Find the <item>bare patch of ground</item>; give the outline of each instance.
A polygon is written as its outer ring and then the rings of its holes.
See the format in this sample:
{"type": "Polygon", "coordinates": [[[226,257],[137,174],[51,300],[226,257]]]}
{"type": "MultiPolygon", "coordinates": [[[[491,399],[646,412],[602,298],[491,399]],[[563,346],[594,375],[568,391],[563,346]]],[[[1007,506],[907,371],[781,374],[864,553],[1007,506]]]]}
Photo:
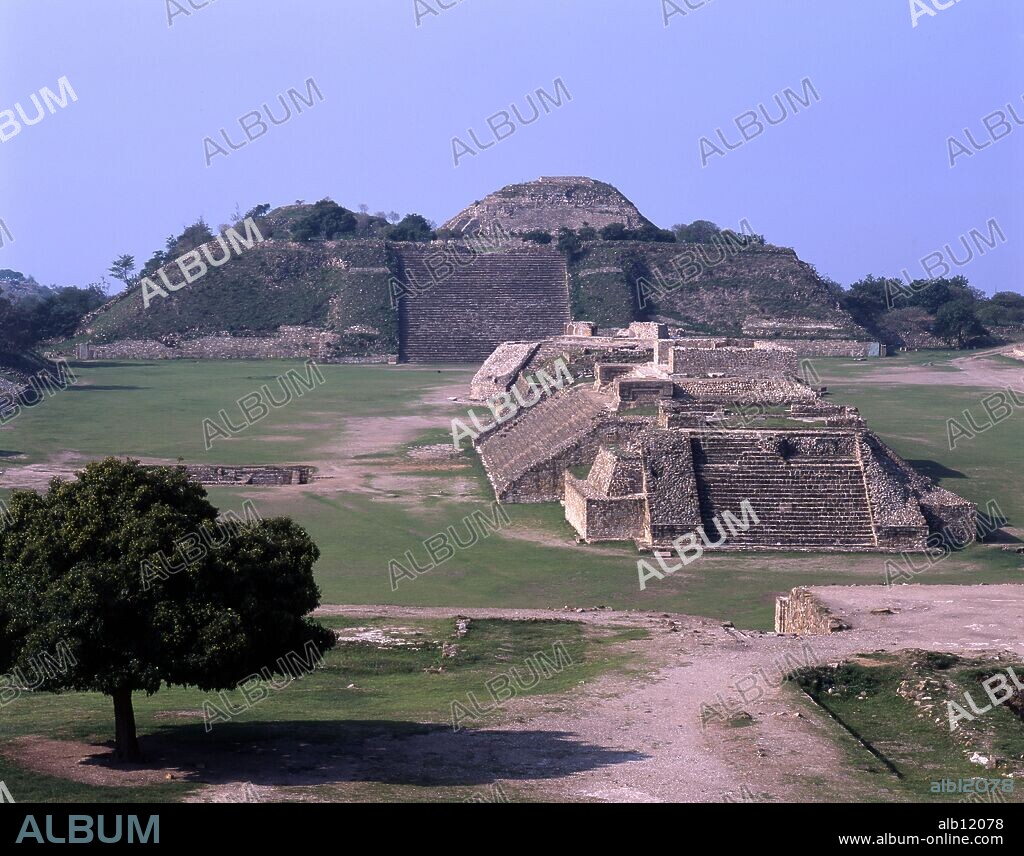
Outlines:
{"type": "Polygon", "coordinates": [[[54,477],[73,481],[76,472],[92,460],[73,450],[58,453],[51,456],[45,461],[35,464],[18,465],[6,467],[0,475],[0,488],[45,491],[54,477]]]}
{"type": "Polygon", "coordinates": [[[121,764],[114,761],[111,744],[92,744],[75,741],[50,739],[38,736],[26,736],[0,747],[1,752],[20,766],[32,771],[88,784],[106,786],[133,786],[158,784],[173,778],[183,778],[191,772],[189,765],[164,766],[149,764],[121,764]]]}
{"type": "Polygon", "coordinates": [[[643,671],[614,671],[564,694],[511,699],[502,709],[457,732],[447,724],[378,723],[370,730],[345,732],[342,724],[336,741],[310,743],[291,737],[205,749],[147,740],[144,747],[152,759],[150,764],[123,768],[104,759],[105,747],[33,738],[18,740],[4,748],[14,761],[33,770],[103,785],[150,783],[173,777],[206,784],[193,798],[199,801],[251,801],[290,799],[340,799],[370,785],[419,788],[480,787],[508,781],[524,793],[555,800],[608,801],[716,801],[754,797],[762,801],[871,800],[871,785],[847,759],[848,736],[782,679],[793,668],[837,662],[867,652],[925,649],[972,656],[1024,656],[1024,586],[823,587],[815,592],[850,619],[852,630],[824,636],[796,637],[740,630],[727,624],[689,616],[594,609],[477,609],[326,605],[316,614],[393,620],[451,618],[555,619],[585,622],[591,632],[642,628],[647,637],[617,643],[641,664],[643,671]]]}
{"type": "Polygon", "coordinates": [[[934,366],[924,365],[890,366],[884,359],[872,365],[872,370],[857,377],[857,382],[866,382],[874,384],[891,384],[957,386],[999,389],[1010,387],[1024,391],[1024,373],[1022,367],[1000,361],[992,358],[1007,352],[1006,347],[955,358],[948,362],[934,366]],[[956,371],[949,371],[950,366],[956,371]]]}

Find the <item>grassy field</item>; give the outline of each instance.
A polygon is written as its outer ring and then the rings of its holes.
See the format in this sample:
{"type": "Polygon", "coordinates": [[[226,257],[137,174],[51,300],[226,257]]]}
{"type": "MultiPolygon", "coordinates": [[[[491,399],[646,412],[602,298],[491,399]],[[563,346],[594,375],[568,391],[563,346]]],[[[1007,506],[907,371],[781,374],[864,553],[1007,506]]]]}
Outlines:
{"type": "Polygon", "coordinates": [[[1000,780],[997,801],[1016,802],[1024,801],[1024,789],[1016,788],[1008,794],[1004,783],[1024,753],[1024,733],[1019,715],[1004,704],[970,721],[959,721],[956,732],[950,732],[944,698],[951,698],[966,706],[962,694],[966,689],[981,707],[989,704],[979,679],[1005,670],[1009,664],[968,662],[923,652],[908,652],[895,655],[867,655],[839,666],[804,670],[795,682],[846,730],[851,739],[845,741],[853,768],[872,774],[879,799],[956,802],[964,796],[933,792],[933,782],[979,778],[1000,780]],[[985,756],[1004,759],[1001,768],[986,769],[968,760],[975,750],[985,756]],[[917,691],[923,701],[902,697],[897,690],[908,685],[927,687],[917,691]],[[934,699],[934,708],[924,716],[921,704],[934,699]]]}
{"type": "MultiPolygon", "coordinates": [[[[606,606],[682,612],[732,620],[740,627],[771,628],[775,596],[799,584],[883,582],[885,555],[711,554],[682,572],[639,591],[633,544],[578,546],[558,504],[504,507],[510,520],[448,560],[391,590],[389,562],[429,564],[423,541],[446,530],[465,541],[474,511],[491,516],[491,493],[478,459],[469,452],[424,464],[417,447],[447,443],[450,420],[466,409],[448,398],[465,390],[473,370],[463,367],[322,366],[325,382],[231,438],[204,450],[202,421],[226,410],[238,424],[237,400],[290,371],[303,371],[301,362],[92,363],[75,366],[80,381],[0,428],[0,469],[63,468],[112,454],[176,461],[234,464],[309,463],[333,469],[332,479],[293,488],[210,489],[211,498],[223,509],[237,509],[251,499],[264,515],[290,515],[307,528],[323,551],[316,570],[325,603],[519,607],[606,606]]],[[[447,726],[452,701],[484,693],[486,681],[560,640],[572,656],[572,665],[539,686],[535,692],[558,694],[609,669],[629,667],[614,645],[625,637],[585,635],[577,624],[476,622],[454,660],[442,657],[441,640],[451,638],[450,621],[402,621],[400,626],[428,641],[420,650],[344,644],[328,655],[325,667],[207,734],[203,731],[203,694],[179,687],[135,699],[140,731],[146,744],[223,758],[242,750],[290,770],[297,762],[280,745],[299,738],[303,747],[328,746],[356,758],[370,737],[391,739],[447,726]]],[[[1020,413],[950,452],[945,422],[977,407],[989,389],[940,384],[877,384],[871,376],[880,369],[955,372],[950,355],[933,353],[865,363],[823,359],[815,365],[836,400],[857,405],[875,430],[914,465],[983,507],[994,499],[1013,525],[1024,523],[1024,499],[1017,488],[1024,476],[1024,441],[1020,413]]],[[[108,740],[113,726],[110,701],[96,694],[25,696],[2,710],[0,742],[33,735],[85,743],[108,740]]],[[[20,800],[97,800],[114,802],[181,799],[199,786],[187,776],[128,787],[79,783],[30,770],[0,756],[0,777],[20,800]]],[[[328,799],[465,799],[479,796],[479,786],[431,782],[429,770],[414,781],[351,781],[342,792],[311,775],[305,794],[328,799]]],[[[922,584],[1020,581],[1020,558],[991,545],[977,545],[949,558],[920,577],[922,584]]],[[[939,758],[934,769],[957,771],[951,755],[939,758]]],[[[333,618],[326,623],[342,631],[351,623],[333,618]]],[[[377,620],[362,625],[382,629],[396,623],[377,620]]],[[[510,799],[532,798],[511,788],[510,799]]]]}
{"type": "MultiPolygon", "coordinates": [[[[319,794],[318,774],[301,756],[335,751],[342,758],[359,758],[368,739],[388,740],[452,727],[452,702],[468,706],[471,692],[486,714],[479,719],[459,719],[461,728],[496,727],[506,715],[487,692],[487,681],[515,672],[517,696],[557,695],[612,669],[628,668],[629,661],[616,645],[636,637],[636,632],[586,632],[580,623],[553,621],[473,621],[466,636],[454,638],[454,620],[353,620],[329,617],[323,623],[353,638],[360,631],[380,631],[384,642],[343,641],[326,655],[324,664],[308,676],[277,689],[270,688],[266,698],[249,707],[240,691],[209,695],[193,689],[165,688],[154,696],[135,694],[135,708],[143,749],[158,769],[167,752],[169,762],[185,769],[174,780],[131,787],[79,783],[33,771],[0,755],[0,776],[18,801],[88,800],[111,801],[177,800],[199,787],[190,759],[204,758],[213,774],[228,771],[241,781],[308,772],[308,787],[319,794]],[[233,714],[230,722],[219,722],[207,702],[233,714]],[[206,733],[204,708],[211,717],[212,728],[206,733]],[[445,653],[443,643],[457,646],[445,653]]],[[[28,735],[91,744],[110,741],[113,723],[111,699],[98,694],[77,693],[60,695],[27,694],[3,708],[3,743],[28,735]]],[[[438,798],[437,785],[426,772],[415,780],[389,783],[394,799],[438,798]]],[[[473,796],[474,787],[449,783],[439,798],[462,799],[473,796]]],[[[380,798],[380,791],[368,791],[355,797],[380,798]]]]}
{"type": "MultiPolygon", "coordinates": [[[[479,462],[468,451],[445,467],[417,468],[407,453],[411,445],[445,441],[450,419],[466,409],[445,399],[466,386],[472,370],[460,367],[323,366],[326,382],[229,441],[215,441],[212,451],[203,449],[202,421],[224,409],[237,414],[236,400],[302,364],[282,362],[89,363],[79,367],[80,384],[27,411],[0,433],[7,466],[43,463],[66,451],[88,458],[114,454],[215,463],[334,463],[360,487],[312,485],[307,489],[211,489],[211,497],[220,507],[237,509],[250,498],[265,515],[288,514],[309,529],[323,553],[316,570],[325,602],[529,607],[596,606],[677,611],[733,620],[739,626],[771,628],[775,596],[799,584],[883,583],[887,556],[874,554],[831,555],[779,554],[711,555],[640,592],[633,544],[577,546],[559,505],[506,506],[511,522],[414,580],[404,579],[392,591],[388,562],[414,560],[422,569],[429,561],[423,541],[451,529],[465,542],[469,531],[466,518],[474,512],[490,513],[491,494],[479,462]],[[405,436],[387,439],[394,422],[418,417],[405,436]]],[[[832,391],[832,400],[858,405],[872,427],[901,454],[946,486],[983,506],[995,499],[1012,524],[1024,522],[1024,497],[1017,488],[1024,476],[1024,436],[1019,415],[949,452],[945,421],[978,404],[987,391],[950,385],[876,384],[866,379],[872,372],[947,361],[951,355],[930,353],[877,361],[819,360],[815,367],[832,391]]],[[[946,560],[917,578],[922,584],[1020,581],[1020,558],[991,545],[976,545],[946,560]]]]}

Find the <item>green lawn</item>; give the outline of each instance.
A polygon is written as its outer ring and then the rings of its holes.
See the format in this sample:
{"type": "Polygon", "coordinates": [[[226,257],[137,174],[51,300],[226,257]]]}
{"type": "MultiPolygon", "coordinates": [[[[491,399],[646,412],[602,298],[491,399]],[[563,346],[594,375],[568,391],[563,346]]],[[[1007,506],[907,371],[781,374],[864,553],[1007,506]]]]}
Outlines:
{"type": "MultiPolygon", "coordinates": [[[[979,778],[1005,780],[1018,766],[1024,750],[1024,733],[1019,716],[1006,704],[969,721],[959,721],[957,733],[949,731],[946,698],[966,705],[962,693],[967,689],[982,707],[989,704],[978,678],[1006,670],[1006,662],[983,664],[922,652],[908,652],[898,654],[872,655],[866,660],[800,671],[795,682],[846,729],[851,739],[844,741],[853,768],[869,774],[878,800],[897,800],[958,802],[964,794],[933,793],[932,782],[979,778]],[[922,707],[896,691],[907,684],[915,686],[927,679],[929,689],[919,691],[921,704],[934,703],[931,712],[922,715],[922,707]],[[1003,759],[1002,766],[991,770],[969,761],[973,751],[1003,759]],[[954,689],[937,689],[950,684],[954,689]]],[[[1007,795],[1000,784],[998,793],[1008,802],[1024,801],[1024,790],[1018,787],[1007,795]]]]}
{"type": "MultiPolygon", "coordinates": [[[[316,570],[325,602],[528,607],[596,606],[685,612],[732,620],[740,626],[771,629],[775,596],[797,585],[884,582],[886,556],[878,554],[710,554],[680,573],[639,589],[634,545],[577,546],[559,505],[505,507],[513,522],[414,580],[401,580],[393,592],[388,563],[412,555],[421,567],[428,561],[423,541],[452,527],[466,541],[466,516],[481,511],[490,516],[491,493],[478,460],[468,451],[448,471],[418,472],[405,446],[445,440],[451,418],[465,413],[465,406],[445,401],[437,391],[441,385],[468,384],[472,369],[448,367],[323,366],[326,382],[230,441],[216,441],[211,452],[204,452],[201,421],[290,369],[302,368],[299,362],[217,362],[99,363],[80,366],[81,388],[67,391],[26,412],[0,435],[11,465],[39,462],[67,449],[88,457],[118,454],[227,463],[301,463],[327,459],[362,473],[360,492],[311,486],[309,490],[210,489],[215,504],[239,510],[244,499],[252,499],[264,515],[288,514],[309,529],[323,553],[316,570]],[[406,444],[397,443],[369,457],[358,451],[359,432],[374,430],[366,417],[424,416],[427,424],[406,444]],[[424,405],[423,396],[432,393],[437,404],[424,405]]],[[[918,354],[881,361],[821,360],[814,364],[836,400],[858,405],[872,427],[901,454],[948,487],[983,506],[994,498],[1013,524],[1024,522],[1024,497],[1017,488],[1024,478],[1024,436],[1019,415],[949,452],[945,421],[978,404],[986,392],[963,387],[870,384],[863,377],[877,369],[948,360],[949,354],[918,354]]],[[[992,546],[977,545],[951,557],[918,578],[923,584],[1020,581],[1020,558],[992,546]]]]}
{"type": "MultiPolygon", "coordinates": [[[[34,407],[0,430],[0,467],[56,463],[73,454],[89,460],[111,454],[226,464],[329,462],[358,475],[359,491],[317,484],[305,488],[211,489],[212,500],[223,509],[237,509],[250,498],[265,515],[288,514],[307,527],[323,552],[316,571],[325,603],[388,603],[418,605],[525,607],[595,606],[674,611],[734,620],[741,627],[771,629],[775,596],[797,585],[883,582],[885,555],[713,554],[640,592],[633,544],[576,546],[559,505],[505,507],[512,523],[416,578],[391,589],[388,570],[390,560],[427,562],[423,541],[451,527],[465,539],[467,515],[482,511],[490,516],[491,494],[478,459],[468,452],[446,464],[422,467],[407,453],[411,446],[445,442],[451,418],[465,413],[465,406],[446,401],[442,387],[467,386],[473,370],[462,367],[323,366],[326,382],[209,452],[203,449],[202,421],[225,409],[236,415],[235,401],[291,370],[302,370],[302,362],[208,362],[96,363],[75,366],[82,383],[34,407]],[[418,416],[413,433],[366,454],[363,432],[384,431],[395,418],[418,416]]],[[[488,678],[561,639],[573,654],[573,665],[536,690],[556,694],[626,661],[613,649],[617,638],[584,638],[577,624],[478,622],[455,661],[442,662],[438,650],[378,652],[347,644],[328,655],[326,667],[206,735],[196,714],[205,696],[179,687],[136,701],[143,737],[199,747],[267,746],[300,730],[305,741],[356,745],[368,733],[400,734],[440,726],[449,718],[451,702],[482,691],[488,678]]],[[[881,368],[948,362],[950,355],[931,353],[879,361],[821,360],[814,364],[836,400],[856,405],[885,441],[943,484],[983,506],[994,498],[1015,526],[1024,523],[1024,441],[1020,414],[950,452],[945,421],[977,406],[987,391],[954,386],[872,384],[867,375],[881,368]]],[[[28,734],[91,741],[108,739],[113,725],[110,701],[97,695],[29,696],[2,710],[0,741],[28,734]]],[[[178,799],[195,785],[174,780],[135,788],[93,788],[30,772],[0,758],[0,777],[19,799],[178,799]]],[[[976,545],[948,559],[918,578],[923,584],[1021,581],[1020,558],[992,546],[976,545]]],[[[375,783],[346,798],[459,799],[474,795],[473,789],[375,783]]],[[[433,638],[451,634],[443,622],[401,621],[433,638]]]]}
{"type": "Polygon", "coordinates": [[[306,392],[232,440],[214,440],[211,451],[204,449],[203,419],[218,420],[219,411],[225,410],[236,425],[243,420],[236,401],[266,385],[279,402],[285,397],[277,380],[291,370],[306,378],[303,361],[157,361],[71,363],[79,382],[23,412],[0,432],[0,455],[27,455],[26,463],[36,463],[69,449],[90,457],[116,454],[230,464],[276,463],[306,460],[312,450],[340,439],[346,417],[414,413],[423,409],[417,402],[426,391],[455,377],[472,376],[463,369],[320,365],[326,383],[306,392]]]}
{"type": "MultiPolygon", "coordinates": [[[[357,757],[366,738],[424,734],[433,729],[452,729],[452,702],[467,704],[471,692],[487,715],[459,722],[463,728],[495,727],[507,716],[504,704],[495,705],[486,682],[515,670],[517,696],[561,694],[610,670],[631,666],[618,644],[636,638],[636,632],[586,631],[580,623],[557,621],[473,621],[466,636],[455,638],[453,620],[324,619],[334,629],[377,628],[392,638],[410,642],[408,647],[382,648],[362,642],[342,642],[326,655],[323,665],[310,675],[275,690],[229,722],[214,722],[208,734],[204,727],[204,701],[232,711],[247,707],[242,692],[234,691],[222,698],[193,689],[165,688],[154,696],[135,695],[135,710],[143,749],[158,766],[166,747],[174,747],[170,761],[189,767],[188,758],[209,757],[211,772],[240,750],[247,757],[290,763],[280,741],[296,740],[357,757]],[[442,641],[458,646],[452,656],[442,657],[442,641]]],[[[3,709],[1,742],[27,735],[97,743],[110,741],[114,729],[111,699],[94,693],[24,694],[3,709]]],[[[85,785],[26,770],[0,755],[0,775],[17,801],[132,801],[177,799],[199,786],[187,779],[133,788],[85,785]]],[[[454,788],[451,797],[472,796],[472,788],[454,788]]],[[[399,798],[416,798],[414,793],[398,793],[399,798]]]]}

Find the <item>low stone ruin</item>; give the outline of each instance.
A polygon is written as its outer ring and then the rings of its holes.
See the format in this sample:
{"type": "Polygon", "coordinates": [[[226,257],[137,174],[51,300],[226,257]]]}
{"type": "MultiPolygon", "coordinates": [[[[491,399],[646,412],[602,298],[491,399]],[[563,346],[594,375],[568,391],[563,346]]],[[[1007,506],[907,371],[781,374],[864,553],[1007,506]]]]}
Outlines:
{"type": "MultiPolygon", "coordinates": [[[[313,359],[322,363],[377,363],[397,361],[397,355],[375,355],[363,358],[339,355],[340,334],[302,326],[281,326],[275,334],[262,336],[234,336],[226,332],[194,339],[171,338],[167,341],[147,340],[123,340],[101,344],[80,344],[75,347],[75,358],[81,360],[116,360],[129,359],[152,360],[184,359],[313,359]]],[[[374,335],[380,332],[371,328],[352,328],[346,333],[374,335]]]]}
{"type": "Polygon", "coordinates": [[[521,383],[540,353],[556,354],[559,345],[572,344],[577,350],[560,355],[580,372],[588,358],[593,381],[561,389],[480,436],[475,444],[499,502],[561,502],[581,541],[633,540],[641,550],[674,550],[679,539],[698,532],[711,549],[813,551],[924,551],[931,533],[948,533],[960,545],[975,539],[977,507],[919,474],[869,430],[857,409],[833,403],[796,376],[795,352],[779,345],[739,340],[703,340],[700,347],[655,337],[661,330],[646,328],[649,338],[613,337],[607,347],[600,337],[561,337],[553,343],[508,343],[494,353],[474,379],[473,396],[496,395],[521,383]],[[758,517],[751,526],[725,532],[720,521],[739,514],[746,504],[758,517]]]}
{"type": "Polygon", "coordinates": [[[574,321],[565,323],[564,334],[537,341],[507,341],[498,345],[484,361],[471,385],[471,396],[477,400],[483,400],[509,390],[519,378],[551,364],[558,358],[565,359],[574,378],[593,377],[597,363],[609,365],[622,364],[640,365],[650,363],[666,368],[670,374],[698,377],[728,376],[732,377],[775,376],[798,373],[801,357],[841,356],[850,357],[885,356],[884,346],[871,342],[758,339],[725,337],[670,337],[666,324],[634,322],[627,328],[602,331],[592,322],[574,321]]]}
{"type": "Polygon", "coordinates": [[[310,482],[316,472],[316,468],[311,466],[275,466],[269,465],[241,466],[185,465],[185,469],[190,478],[204,485],[211,486],[280,486],[306,484],[310,482]]]}
{"type": "Polygon", "coordinates": [[[798,587],[793,589],[790,594],[777,597],[775,613],[775,632],[782,634],[807,635],[816,635],[829,634],[849,630],[850,626],[846,621],[832,614],[831,610],[807,588],[798,587]]]}

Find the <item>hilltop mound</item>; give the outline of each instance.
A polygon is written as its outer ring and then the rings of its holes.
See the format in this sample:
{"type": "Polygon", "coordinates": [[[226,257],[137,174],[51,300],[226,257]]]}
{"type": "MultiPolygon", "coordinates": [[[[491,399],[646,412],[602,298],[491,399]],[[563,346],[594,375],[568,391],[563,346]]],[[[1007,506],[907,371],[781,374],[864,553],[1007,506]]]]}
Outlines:
{"type": "MultiPolygon", "coordinates": [[[[507,339],[533,341],[559,334],[569,319],[594,321],[604,330],[628,327],[632,321],[658,321],[692,333],[775,338],[866,339],[867,334],[839,304],[839,295],[791,250],[737,238],[704,244],[638,239],[579,238],[574,247],[541,246],[508,234],[621,224],[635,234],[654,226],[613,186],[586,178],[548,178],[504,188],[470,207],[448,223],[447,239],[415,241],[393,239],[386,219],[335,211],[310,235],[302,223],[321,208],[298,203],[257,214],[264,240],[216,267],[191,284],[147,302],[139,286],[126,291],[83,319],[76,337],[64,346],[87,345],[86,354],[107,358],[299,357],[310,355],[328,361],[384,361],[396,356],[411,362],[478,361],[507,339]],[[340,238],[333,237],[341,217],[347,224],[340,238]],[[471,238],[478,231],[494,241],[471,238]]],[[[158,258],[164,265],[146,273],[183,280],[170,258],[199,244],[185,244],[158,258]]]]}
{"type": "Polygon", "coordinates": [[[577,229],[587,225],[597,229],[619,222],[630,229],[637,229],[650,223],[624,195],[612,185],[585,177],[543,177],[535,181],[507,186],[468,207],[444,224],[443,228],[459,233],[474,233],[481,228],[486,231],[498,224],[506,231],[520,233],[535,230],[554,232],[561,227],[577,229]]]}

